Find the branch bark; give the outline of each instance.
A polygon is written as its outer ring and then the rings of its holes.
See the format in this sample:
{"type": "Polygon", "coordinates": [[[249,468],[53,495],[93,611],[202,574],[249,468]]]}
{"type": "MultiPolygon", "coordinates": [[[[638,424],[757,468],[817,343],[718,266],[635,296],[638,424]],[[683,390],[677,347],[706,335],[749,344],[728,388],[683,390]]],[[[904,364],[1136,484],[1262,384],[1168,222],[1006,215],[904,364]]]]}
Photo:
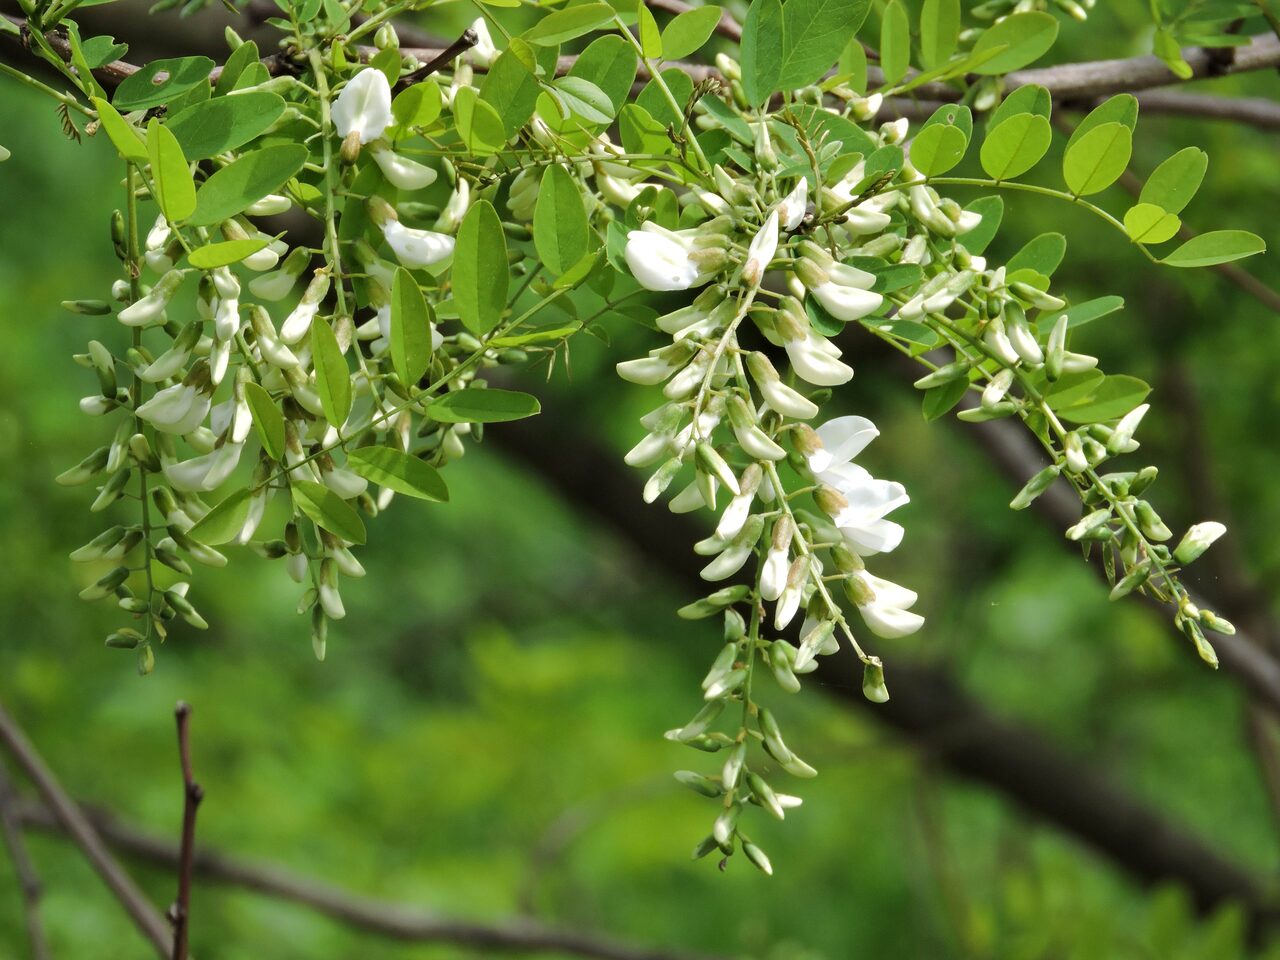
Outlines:
{"type": "MultiPolygon", "coordinates": [[[[406,905],[360,896],[342,888],[299,875],[277,865],[227,855],[205,847],[196,847],[192,861],[194,874],[210,881],[246,889],[274,898],[304,906],[345,924],[383,937],[408,942],[447,943],[479,950],[508,953],[532,953],[553,952],[596,960],[725,960],[717,957],[664,949],[635,946],[576,931],[553,929],[531,922],[483,923],[447,918],[406,905]]],[[[122,854],[168,870],[180,863],[181,851],[179,846],[136,829],[104,813],[95,811],[88,814],[102,837],[122,854]]],[[[27,827],[66,832],[56,816],[47,806],[26,802],[19,807],[21,823],[27,827]]]]}
{"type": "Polygon", "coordinates": [[[51,955],[40,913],[40,903],[43,891],[41,880],[27,849],[15,793],[4,764],[0,762],[0,834],[11,857],[23,901],[24,917],[32,960],[50,960],[51,955]]]}
{"type": "Polygon", "coordinates": [[[183,815],[180,854],[178,864],[179,885],[177,898],[170,911],[170,918],[173,925],[173,960],[188,960],[190,900],[195,839],[196,814],[204,795],[202,787],[194,780],[191,757],[190,736],[190,705],[180,701],[175,708],[180,762],[183,782],[183,815]]]}
{"type": "Polygon", "coordinates": [[[0,741],[36,787],[59,824],[73,840],[126,912],[138,930],[163,960],[170,956],[171,934],[163,917],[110,853],[97,832],[48,767],[15,720],[0,705],[0,741]]]}

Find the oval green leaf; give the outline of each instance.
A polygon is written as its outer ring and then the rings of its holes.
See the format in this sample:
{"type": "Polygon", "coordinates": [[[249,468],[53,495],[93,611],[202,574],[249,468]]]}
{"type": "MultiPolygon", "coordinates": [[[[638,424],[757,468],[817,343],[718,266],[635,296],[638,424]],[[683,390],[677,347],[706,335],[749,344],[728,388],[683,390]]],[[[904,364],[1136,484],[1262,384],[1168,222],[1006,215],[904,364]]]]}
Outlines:
{"type": "Polygon", "coordinates": [[[296,479],[291,481],[291,490],[295,506],[304,515],[318,526],[351,543],[362,544],[366,543],[366,534],[363,522],[356,510],[326,486],[314,481],[296,479]]]}
{"type": "Polygon", "coordinates": [[[1112,121],[1097,126],[1067,148],[1063,161],[1063,177],[1070,191],[1077,196],[1085,196],[1099,192],[1114,183],[1127,167],[1132,151],[1132,132],[1124,124],[1112,121]]]}
{"type": "Polygon", "coordinates": [[[559,276],[580,261],[588,251],[589,227],[582,196],[577,180],[561,165],[552,165],[547,168],[542,177],[533,219],[534,243],[539,256],[553,274],[559,276]]]}
{"type": "Polygon", "coordinates": [[[522,392],[496,389],[485,389],[472,387],[447,394],[433,401],[427,408],[427,414],[438,422],[451,423],[473,422],[482,423],[506,422],[525,418],[540,413],[540,403],[536,397],[522,392]]]}
{"type": "Polygon", "coordinates": [[[998,47],[1005,47],[1000,52],[976,65],[972,72],[982,75],[1005,74],[1029,65],[1047,52],[1053,45],[1058,33],[1058,21],[1048,13],[1032,11],[1012,14],[985,31],[974,45],[973,56],[979,57],[998,47]]]}
{"type": "Polygon", "coordinates": [[[521,36],[526,42],[537,45],[554,46],[584,35],[612,21],[614,16],[614,9],[609,3],[588,3],[555,11],[542,19],[521,36]]]}
{"type": "Polygon", "coordinates": [[[205,159],[242,146],[260,135],[279,119],[285,109],[285,101],[276,94],[265,91],[250,91],[236,96],[218,97],[192,105],[166,121],[166,125],[175,135],[189,160],[205,159]]]}
{"type": "Polygon", "coordinates": [[[461,320],[468,329],[477,334],[487,333],[498,324],[505,309],[509,279],[506,243],[500,220],[493,206],[486,200],[480,200],[471,207],[458,230],[452,270],[455,303],[461,320]]]}
{"type": "Polygon", "coordinates": [[[1208,155],[1198,147],[1187,147],[1171,156],[1161,163],[1143,186],[1140,195],[1140,202],[1154,204],[1171,214],[1178,214],[1190,203],[1199,188],[1207,169],[1208,155]]]}
{"type": "Polygon", "coordinates": [[[310,343],[315,371],[317,388],[326,417],[332,426],[341,429],[351,411],[352,395],[349,369],[333,329],[325,319],[316,316],[311,324],[310,343]]]}
{"type": "Polygon", "coordinates": [[[1202,267],[1233,261],[1264,252],[1267,246],[1261,238],[1247,231],[1235,230],[1220,230],[1199,235],[1185,242],[1161,261],[1167,265],[1181,268],[1202,267]]]}
{"type": "Polygon", "coordinates": [[[1174,237],[1181,225],[1180,218],[1154,203],[1139,203],[1129,209],[1124,216],[1125,231],[1134,242],[1151,244],[1162,243],[1174,237]]]}
{"type": "Polygon", "coordinates": [[[405,385],[416,385],[428,369],[432,355],[431,312],[418,284],[409,271],[403,267],[398,267],[393,277],[390,326],[390,354],[395,371],[405,385]]]}
{"type": "Polygon", "coordinates": [[[989,133],[980,151],[980,160],[983,168],[994,180],[1004,180],[1017,177],[1033,168],[1048,150],[1052,137],[1052,131],[1049,121],[1042,115],[1031,113],[1020,113],[1003,120],[989,133]]]}
{"type": "Polygon", "coordinates": [[[190,217],[197,206],[197,197],[193,177],[181,147],[172,133],[157,120],[153,118],[147,127],[147,149],[157,201],[169,222],[181,222],[190,217]]]}
{"type": "Polygon", "coordinates": [[[922,129],[912,142],[910,152],[911,161],[918,171],[928,177],[941,175],[958,164],[964,155],[968,142],[961,130],[953,126],[942,124],[935,124],[922,129]]]}
{"type": "Polygon", "coordinates": [[[270,241],[260,238],[244,239],[211,243],[192,251],[188,258],[190,265],[199,269],[207,270],[236,263],[266,247],[270,241]]]}
{"type": "Polygon", "coordinates": [[[301,169],[308,156],[307,148],[299,144],[282,144],[264,147],[246,154],[211,175],[199,189],[192,223],[196,225],[211,225],[230,218],[269,194],[277,192],[301,169]]]}
{"type": "Polygon", "coordinates": [[[449,498],[448,490],[443,480],[434,468],[420,459],[394,448],[373,446],[359,448],[350,452],[347,459],[347,467],[367,480],[400,493],[435,502],[447,502],[449,498]]]}
{"type": "Polygon", "coordinates": [[[101,126],[121,156],[127,160],[140,163],[148,163],[148,155],[140,132],[120,115],[111,104],[100,98],[93,98],[93,104],[98,114],[101,126]]]}
{"type": "Polygon", "coordinates": [[[668,59],[684,59],[697,51],[708,41],[721,19],[721,8],[717,6],[701,6],[678,14],[663,30],[661,36],[663,55],[668,59]]]}
{"type": "Polygon", "coordinates": [[[244,386],[245,399],[248,404],[258,437],[264,450],[273,460],[282,461],[285,452],[286,434],[283,415],[265,388],[255,382],[246,382],[244,386]]]}
{"type": "Polygon", "coordinates": [[[251,496],[250,489],[239,489],[234,491],[216,505],[187,532],[189,536],[200,543],[211,546],[227,543],[238,535],[247,519],[251,496]]]}
{"type": "Polygon", "coordinates": [[[206,82],[215,65],[208,57],[199,56],[153,60],[124,80],[117,88],[112,99],[116,108],[125,112],[159,106],[165,104],[201,83],[206,82]]]}

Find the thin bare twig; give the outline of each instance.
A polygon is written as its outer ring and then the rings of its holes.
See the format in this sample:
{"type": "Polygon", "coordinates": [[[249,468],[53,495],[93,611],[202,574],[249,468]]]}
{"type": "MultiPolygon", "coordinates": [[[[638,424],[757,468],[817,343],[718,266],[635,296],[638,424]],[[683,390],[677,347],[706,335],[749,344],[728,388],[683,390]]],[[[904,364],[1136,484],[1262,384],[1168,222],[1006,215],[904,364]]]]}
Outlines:
{"type": "Polygon", "coordinates": [[[51,955],[40,913],[40,902],[43,891],[41,880],[27,849],[19,812],[16,808],[17,798],[4,763],[0,762],[0,831],[13,863],[23,900],[24,915],[32,960],[50,960],[51,955]]]}
{"type": "Polygon", "coordinates": [[[202,787],[194,780],[192,764],[189,732],[191,708],[187,703],[180,701],[175,708],[180,761],[182,770],[184,803],[179,865],[179,882],[177,899],[170,909],[170,919],[173,924],[173,960],[188,960],[190,905],[195,837],[196,815],[204,795],[202,787]]]}
{"type": "MultiPolygon", "coordinates": [[[[479,950],[517,953],[554,952],[597,960],[718,960],[707,955],[636,946],[577,931],[551,928],[532,922],[483,923],[447,918],[410,906],[362,896],[274,865],[227,855],[204,847],[197,847],[193,860],[194,873],[201,877],[305,906],[336,920],[377,935],[401,941],[450,943],[479,950]]],[[[179,846],[135,829],[102,812],[89,813],[102,836],[122,854],[169,869],[178,864],[181,854],[179,846]]],[[[20,808],[21,822],[29,827],[59,831],[63,826],[46,806],[24,803],[20,808]]]]}
{"type": "Polygon", "coordinates": [[[160,958],[166,960],[170,957],[171,933],[163,917],[111,854],[93,826],[52,773],[17,722],[0,705],[0,741],[34,785],[63,829],[68,833],[124,909],[138,930],[151,944],[160,958]]]}

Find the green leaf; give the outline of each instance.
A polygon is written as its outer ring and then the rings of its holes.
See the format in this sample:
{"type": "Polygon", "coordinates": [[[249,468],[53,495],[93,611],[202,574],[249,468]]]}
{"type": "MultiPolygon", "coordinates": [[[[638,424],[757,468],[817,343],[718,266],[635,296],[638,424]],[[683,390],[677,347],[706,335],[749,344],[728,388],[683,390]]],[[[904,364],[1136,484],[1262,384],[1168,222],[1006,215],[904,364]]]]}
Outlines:
{"type": "Polygon", "coordinates": [[[87,67],[91,70],[96,70],[104,66],[108,63],[122,58],[126,55],[128,48],[127,44],[116,42],[113,36],[98,36],[84,40],[81,44],[81,54],[87,67]]]}
{"type": "Polygon", "coordinates": [[[270,240],[260,238],[247,239],[218,242],[207,244],[191,252],[188,259],[191,266],[204,270],[237,263],[267,246],[270,240]]]}
{"type": "Polygon", "coordinates": [[[493,107],[479,98],[478,91],[471,87],[465,87],[458,90],[454,98],[453,106],[454,118],[459,135],[471,152],[481,157],[495,154],[506,142],[507,138],[502,119],[493,107]]]}
{"type": "Polygon", "coordinates": [[[1112,295],[1094,299],[1072,306],[1063,312],[1068,318],[1068,327],[1073,328],[1085,324],[1119,310],[1124,307],[1124,301],[1122,297],[1112,295]]]}
{"type": "Polygon", "coordinates": [[[1116,94],[1092,110],[1075,128],[1068,140],[1067,150],[1073,146],[1089,132],[1106,123],[1118,123],[1128,128],[1131,132],[1135,129],[1138,115],[1138,102],[1132,94],[1116,94]]]}
{"type": "Polygon", "coordinates": [[[1172,73],[1184,80],[1190,79],[1195,73],[1183,57],[1181,47],[1176,37],[1166,29],[1158,29],[1153,39],[1153,53],[1163,61],[1172,73]]]}
{"type": "Polygon", "coordinates": [[[605,35],[592,41],[578,57],[569,71],[568,76],[579,77],[592,83],[602,91],[616,110],[618,106],[626,103],[637,75],[638,59],[633,46],[618,35],[605,35]]]}
{"type": "Polygon", "coordinates": [[[663,55],[668,59],[674,60],[686,58],[696,52],[709,40],[720,20],[722,12],[720,6],[702,6],[680,13],[663,29],[661,37],[663,55]]]}
{"type": "Polygon", "coordinates": [[[893,86],[905,76],[909,67],[910,49],[910,25],[906,10],[900,0],[891,0],[884,12],[881,25],[880,44],[881,66],[883,71],[885,86],[893,86]]]}
{"type": "Polygon", "coordinates": [[[101,126],[122,158],[137,163],[148,163],[148,155],[141,133],[120,115],[111,104],[101,98],[93,98],[92,102],[98,114],[101,126]]]}
{"type": "Polygon", "coordinates": [[[459,228],[452,267],[454,301],[463,324],[475,334],[486,334],[498,324],[506,307],[509,273],[505,238],[498,215],[490,203],[482,198],[471,207],[459,228]]]}
{"type": "Polygon", "coordinates": [[[953,168],[963,157],[968,143],[962,131],[956,127],[943,124],[935,124],[921,129],[911,143],[910,153],[911,161],[918,171],[927,177],[938,176],[953,168]]]}
{"type": "Polygon", "coordinates": [[[661,33],[654,17],[643,0],[637,0],[637,9],[638,31],[642,54],[645,58],[651,60],[663,58],[663,46],[661,33]]]}
{"type": "Polygon", "coordinates": [[[265,196],[277,192],[300,171],[308,156],[308,149],[300,144],[289,143],[263,147],[246,154],[214,173],[202,184],[196,197],[195,212],[191,222],[195,225],[213,225],[234,216],[265,196]]]}
{"type": "Polygon", "coordinates": [[[285,101],[276,94],[263,91],[251,91],[231,97],[218,97],[192,105],[166,121],[165,125],[174,133],[189,160],[207,159],[244,145],[263,133],[277,121],[285,110],[285,101]]]}
{"type": "Polygon", "coordinates": [[[576,179],[561,165],[552,165],[547,167],[542,177],[533,219],[534,242],[538,255],[551,272],[558,276],[580,261],[587,254],[590,232],[581,192],[576,179]]]}
{"type": "Polygon", "coordinates": [[[231,92],[235,87],[242,74],[251,66],[261,66],[259,50],[255,41],[247,41],[238,47],[229,55],[214,86],[215,97],[221,97],[231,92]]]}
{"type": "Polygon", "coordinates": [[[666,134],[666,128],[656,120],[640,105],[632,103],[624,105],[619,116],[619,130],[624,149],[632,153],[661,155],[675,152],[675,146],[666,134]]]}
{"type": "Polygon", "coordinates": [[[920,43],[922,66],[932,68],[943,64],[957,48],[961,14],[959,0],[924,0],[920,16],[920,43]]]}
{"type": "Polygon", "coordinates": [[[531,44],[549,46],[561,44],[586,34],[611,22],[614,16],[614,8],[607,3],[596,2],[562,9],[549,14],[522,35],[522,39],[531,44]]]}
{"type": "Polygon", "coordinates": [[[273,460],[281,461],[285,453],[286,433],[283,415],[267,391],[256,382],[246,382],[244,386],[244,393],[262,447],[273,460]]]}
{"type": "Polygon", "coordinates": [[[994,180],[1005,180],[1015,178],[1030,170],[1047,153],[1052,137],[1052,131],[1049,121],[1043,116],[1031,113],[1021,113],[1009,117],[991,130],[981,148],[980,159],[983,168],[994,180]]]}
{"type": "Polygon", "coordinates": [[[352,402],[350,371],[335,334],[328,322],[320,317],[314,317],[310,331],[310,343],[316,379],[316,386],[326,418],[333,427],[340,429],[345,423],[350,413],[352,402]]]}
{"type": "Polygon", "coordinates": [[[426,500],[437,502],[447,502],[449,498],[447,487],[437,471],[431,466],[418,458],[391,447],[372,446],[355,449],[348,454],[347,467],[367,480],[400,493],[426,500]]]}
{"type": "Polygon", "coordinates": [[[1006,74],[1026,66],[1043,56],[1053,45],[1059,29],[1057,20],[1051,14],[1031,11],[1012,14],[985,31],[974,45],[973,55],[981,56],[1003,45],[1003,50],[973,67],[972,72],[982,75],[1006,74]]]}
{"type": "Polygon", "coordinates": [[[411,85],[397,94],[392,103],[392,113],[397,125],[403,128],[428,127],[441,115],[443,99],[438,85],[432,78],[411,85]]]}
{"type": "Polygon", "coordinates": [[[1201,234],[1187,241],[1161,260],[1166,265],[1182,268],[1209,266],[1232,261],[1264,252],[1267,246],[1261,238],[1247,231],[1235,230],[1221,230],[1201,234]]]}
{"type": "Polygon", "coordinates": [[[513,38],[511,47],[502,53],[492,65],[480,88],[480,100],[492,106],[501,119],[506,138],[513,136],[533,115],[539,91],[539,85],[535,75],[536,63],[532,48],[517,38],[513,38]]]}
{"type": "Polygon", "coordinates": [[[1052,102],[1050,93],[1046,88],[1037,84],[1028,84],[1012,90],[991,114],[988,120],[988,129],[993,130],[1005,121],[1016,115],[1028,113],[1043,116],[1047,121],[1051,116],[1052,102]]]}
{"type": "Polygon", "coordinates": [[[427,414],[440,423],[476,422],[481,423],[504,422],[522,419],[539,413],[541,408],[537,398],[524,392],[470,387],[443,396],[431,402],[427,408],[427,414]]]}
{"type": "Polygon", "coordinates": [[[607,124],[613,121],[615,109],[614,105],[599,87],[582,77],[566,76],[553,80],[553,86],[559,96],[559,100],[569,112],[592,124],[607,124]]]}
{"type": "Polygon", "coordinates": [[[165,104],[201,83],[205,83],[215,65],[208,57],[200,56],[153,60],[123,81],[116,90],[112,100],[117,109],[127,111],[151,108],[165,104]],[[167,75],[160,82],[156,82],[160,74],[167,75]]]}
{"type": "Polygon", "coordinates": [[[581,322],[575,321],[570,324],[538,329],[522,334],[495,337],[486,342],[488,346],[495,348],[515,347],[538,343],[544,343],[563,340],[580,330],[582,326],[581,322]]]}
{"type": "MultiPolygon", "coordinates": [[[[670,105],[656,82],[651,80],[634,100],[635,104],[642,107],[655,119],[664,125],[673,124],[678,128],[682,123],[682,115],[670,105]]],[[[678,105],[686,103],[692,95],[693,83],[688,74],[681,68],[671,67],[660,72],[660,76],[678,105]]]]}
{"type": "Polygon", "coordinates": [[[1063,161],[1063,177],[1070,191],[1077,196],[1085,196],[1099,192],[1114,183],[1127,168],[1132,148],[1132,133],[1128,127],[1118,122],[1107,122],[1095,127],[1066,149],[1063,161]]]}
{"type": "Polygon", "coordinates": [[[926,390],[922,402],[922,412],[926,421],[933,421],[939,419],[956,406],[968,390],[969,381],[965,376],[955,380],[926,390]]]}
{"type": "Polygon", "coordinates": [[[147,150],[158,202],[167,219],[171,222],[181,222],[191,216],[197,205],[197,197],[193,177],[181,147],[173,134],[153,117],[147,127],[147,150]]]}
{"type": "Polygon", "coordinates": [[[1163,208],[1153,203],[1138,203],[1127,211],[1124,216],[1125,231],[1134,242],[1152,244],[1163,243],[1176,235],[1181,225],[1181,219],[1174,214],[1166,212],[1163,208]]]}
{"type": "Polygon", "coordinates": [[[1062,261],[1066,250],[1066,237],[1060,233],[1053,232],[1042,234],[1034,238],[1007,262],[1006,267],[1007,275],[1020,270],[1029,269],[1050,278],[1062,261]]]}
{"type": "Polygon", "coordinates": [[[1143,203],[1154,204],[1171,214],[1178,214],[1190,203],[1199,188],[1207,169],[1209,155],[1197,147],[1187,147],[1168,158],[1157,167],[1142,188],[1139,199],[1143,203]]]}
{"type": "Polygon", "coordinates": [[[835,62],[850,39],[856,35],[869,11],[869,0],[789,0],[783,6],[783,19],[781,67],[778,84],[781,89],[794,89],[816,83],[835,62]]]}
{"type": "Polygon", "coordinates": [[[304,515],[320,527],[351,543],[362,544],[366,543],[366,534],[363,522],[356,510],[326,486],[315,481],[292,479],[291,490],[295,506],[304,515]]]}
{"type": "Polygon", "coordinates": [[[402,383],[407,386],[416,385],[428,369],[433,351],[431,327],[432,318],[431,311],[417,282],[405,267],[397,267],[393,278],[390,317],[390,353],[393,366],[402,383]]]}
{"type": "Polygon", "coordinates": [[[778,88],[782,72],[782,53],[780,39],[783,35],[783,9],[780,0],[754,0],[749,7],[744,23],[740,49],[743,93],[751,106],[760,106],[778,88]]]}
{"type": "Polygon", "coordinates": [[[958,241],[972,255],[980,255],[991,242],[999,228],[1002,219],[1004,208],[1003,200],[998,194],[973,200],[965,209],[980,214],[982,219],[978,226],[959,237],[958,241]]]}
{"type": "Polygon", "coordinates": [[[1102,377],[1092,382],[1089,389],[1081,394],[1074,394],[1070,405],[1053,407],[1060,417],[1073,422],[1082,424],[1108,421],[1121,417],[1143,402],[1151,389],[1149,385],[1140,379],[1125,375],[1111,375],[1102,377]]]}
{"type": "Polygon", "coordinates": [[[226,543],[236,537],[244,526],[250,506],[251,491],[247,489],[238,489],[231,493],[216,505],[188,531],[188,535],[199,543],[214,546],[226,543]]]}

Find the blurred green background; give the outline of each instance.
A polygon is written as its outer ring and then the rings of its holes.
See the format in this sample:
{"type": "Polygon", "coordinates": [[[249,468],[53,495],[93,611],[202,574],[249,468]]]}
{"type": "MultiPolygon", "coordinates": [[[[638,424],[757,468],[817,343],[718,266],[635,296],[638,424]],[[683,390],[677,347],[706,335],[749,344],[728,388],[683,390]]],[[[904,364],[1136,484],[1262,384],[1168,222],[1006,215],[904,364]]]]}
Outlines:
{"type": "MultiPolygon", "coordinates": [[[[673,610],[691,597],[659,557],[643,555],[502,449],[499,429],[448,471],[450,505],[397,501],[387,522],[371,524],[365,580],[344,582],[348,618],[331,629],[326,663],[313,660],[306,621],[293,614],[298,590],[279,567],[244,552],[224,571],[200,570],[197,601],[214,627],[206,633],[182,630],[160,650],[154,676],[138,678],[131,655],[101,646],[118,617],[75,598],[85,574],[66,555],[100,528],[83,489],[60,489],[50,478],[107,439],[106,426],[77,412],[93,378],[69,359],[106,325],[59,310],[61,299],[104,296],[118,269],[106,237],[117,177],[103,138],[68,144],[49,103],[7,82],[0,86],[0,139],[14,154],[0,169],[0,397],[0,701],[19,718],[71,791],[158,835],[176,840],[182,805],[171,710],[179,697],[193,703],[196,766],[206,793],[199,840],[224,851],[271,860],[355,891],[471,919],[528,917],[633,942],[757,958],[1229,958],[1263,953],[1243,945],[1241,913],[1228,907],[1198,919],[1176,887],[1140,888],[1107,859],[1030,818],[993,791],[953,779],[921,748],[811,685],[783,705],[789,739],[822,770],[784,825],[758,817],[752,829],[778,872],[768,880],[737,858],[724,873],[687,855],[708,828],[714,808],[672,781],[670,770],[711,764],[660,738],[696,710],[698,682],[719,644],[715,628],[676,620],[673,610]]],[[[895,658],[945,663],[992,711],[1050,736],[1262,878],[1274,875],[1280,843],[1236,682],[1206,670],[1160,616],[1135,603],[1110,605],[1100,581],[1041,519],[1004,508],[1012,492],[960,423],[924,424],[915,396],[871,343],[839,405],[882,426],[866,465],[909,486],[906,543],[879,570],[919,589],[929,622],[917,636],[879,645],[892,677],[895,658]]],[[[1162,469],[1157,501],[1175,529],[1212,515],[1231,524],[1231,542],[1266,593],[1278,574],[1277,316],[1214,273],[1161,271],[1076,209],[1013,194],[992,256],[1008,256],[1040,231],[1063,231],[1071,243],[1056,282],[1073,300],[1120,293],[1128,309],[1083,329],[1075,346],[1155,384],[1142,454],[1162,469]],[[1199,400],[1202,432],[1178,397],[1189,383],[1199,400]]],[[[386,941],[254,894],[198,883],[194,898],[193,953],[214,958],[452,958],[486,953],[386,941]]],[[[1276,244],[1276,132],[1151,115],[1139,124],[1134,169],[1142,173],[1185,144],[1210,151],[1209,178],[1185,218],[1196,228],[1242,227],[1276,244]]],[[[615,381],[610,365],[654,345],[652,333],[618,322],[609,327],[612,347],[582,336],[573,345],[573,371],[539,387],[555,409],[577,414],[561,426],[621,456],[656,394],[615,381]]],[[[86,864],[62,839],[32,833],[31,848],[47,886],[44,911],[57,957],[142,958],[149,953],[86,864]]],[[[1146,53],[1145,5],[1128,0],[1099,7],[1086,25],[1065,20],[1056,60],[1146,53]]],[[[20,898],[8,858],[0,857],[0,958],[25,956],[20,898]]],[[[1276,96],[1274,73],[1199,83],[1208,92],[1276,96]]],[[[173,898],[169,872],[133,867],[158,905],[173,898]]],[[[1245,264],[1262,281],[1280,284],[1274,255],[1245,264]]],[[[618,512],[643,512],[637,474],[634,495],[613,505],[618,512]]],[[[134,28],[163,43],[166,21],[134,28]]],[[[448,36],[463,18],[426,25],[448,36]]]]}

